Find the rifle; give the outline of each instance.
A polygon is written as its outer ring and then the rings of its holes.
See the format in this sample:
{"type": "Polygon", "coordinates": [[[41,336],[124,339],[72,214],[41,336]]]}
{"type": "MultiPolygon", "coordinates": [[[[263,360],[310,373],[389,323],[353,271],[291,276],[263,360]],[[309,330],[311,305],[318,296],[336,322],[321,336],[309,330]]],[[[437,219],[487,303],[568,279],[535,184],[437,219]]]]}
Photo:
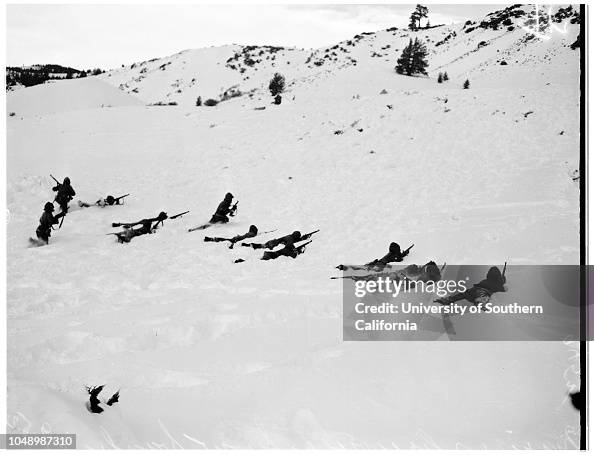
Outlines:
{"type": "Polygon", "coordinates": [[[129,193],[127,194],[126,194],[122,196],[115,198],[114,199],[117,204],[121,198],[122,199],[130,195],[129,193]]]}
{"type": "Polygon", "coordinates": [[[309,241],[295,248],[298,252],[298,254],[302,254],[305,250],[305,247],[313,241],[314,240],[309,240],[309,241]]]}
{"type": "Polygon", "coordinates": [[[332,279],[351,279],[354,281],[363,281],[363,280],[367,281],[371,278],[375,278],[380,275],[367,275],[363,276],[355,275],[349,275],[347,276],[334,276],[329,278],[332,279]]]}
{"type": "Polygon", "coordinates": [[[314,231],[313,231],[302,236],[300,240],[305,240],[309,238],[314,234],[320,231],[319,229],[314,231]]]}
{"type": "MultiPolygon", "coordinates": [[[[278,229],[273,230],[260,232],[259,232],[254,236],[249,238],[257,237],[256,236],[274,232],[278,229]]],[[[233,241],[233,239],[225,239],[225,240],[230,242],[230,244],[229,249],[233,249],[236,242],[238,241],[233,241]]],[[[205,240],[206,242],[206,238],[205,236],[205,240]]],[[[247,245],[246,243],[244,246],[247,245]]]]}
{"type": "Polygon", "coordinates": [[[62,225],[65,218],[66,213],[64,212],[60,212],[59,214],[55,215],[56,220],[57,219],[62,218],[60,223],[58,229],[60,229],[62,225]]]}
{"type": "Polygon", "coordinates": [[[169,217],[169,219],[175,219],[184,215],[190,212],[188,211],[190,210],[183,212],[169,217]]]}
{"type": "Polygon", "coordinates": [[[278,230],[276,229],[267,231],[259,232],[258,232],[257,236],[266,234],[275,232],[278,230]]]}
{"type": "Polygon", "coordinates": [[[406,257],[409,253],[412,248],[413,246],[414,248],[414,244],[412,244],[412,245],[402,252],[402,258],[406,257]]]}
{"type": "Polygon", "coordinates": [[[234,205],[231,208],[229,212],[229,216],[235,216],[237,211],[238,205],[238,201],[236,201],[234,205]]]}
{"type": "Polygon", "coordinates": [[[504,284],[506,280],[505,276],[507,263],[507,262],[506,263],[505,261],[503,270],[502,274],[503,282],[504,284]]]}
{"type": "MultiPolygon", "coordinates": [[[[258,245],[260,244],[242,242],[241,245],[242,246],[247,247],[251,247],[255,249],[264,248],[263,246],[261,247],[256,247],[253,245],[258,245]]],[[[273,230],[259,232],[255,235],[258,236],[275,232],[279,229],[275,229],[273,230]]]]}
{"type": "MultiPolygon", "coordinates": [[[[156,221],[161,224],[163,220],[159,220],[159,217],[152,217],[154,218],[147,219],[143,219],[137,222],[131,223],[112,222],[112,227],[125,227],[129,228],[139,224],[150,223],[156,221]]],[[[173,217],[167,217],[164,219],[171,218],[175,218],[189,212],[184,212],[184,213],[176,215],[173,217]]]]}
{"type": "Polygon", "coordinates": [[[50,173],[50,177],[56,182],[58,186],[60,186],[63,184],[61,183],[51,174],[50,173]]]}

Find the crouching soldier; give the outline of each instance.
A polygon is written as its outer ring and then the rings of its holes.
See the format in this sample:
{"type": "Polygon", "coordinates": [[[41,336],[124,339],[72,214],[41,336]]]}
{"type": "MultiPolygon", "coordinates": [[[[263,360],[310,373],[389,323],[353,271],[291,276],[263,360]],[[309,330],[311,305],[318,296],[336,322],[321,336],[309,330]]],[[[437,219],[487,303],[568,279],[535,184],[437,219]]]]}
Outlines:
{"type": "Polygon", "coordinates": [[[242,235],[238,235],[231,238],[215,237],[205,237],[204,240],[206,242],[221,242],[226,241],[230,242],[229,248],[232,249],[237,242],[244,240],[248,238],[253,238],[258,234],[258,230],[255,225],[251,225],[248,232],[242,235]]]}
{"type": "Polygon", "coordinates": [[[447,297],[436,299],[435,302],[445,305],[449,305],[460,300],[466,300],[476,305],[488,303],[492,295],[498,292],[506,292],[506,278],[497,267],[493,266],[489,270],[485,279],[464,292],[454,294],[447,297]]]}
{"type": "Polygon", "coordinates": [[[52,229],[54,224],[58,224],[61,218],[65,216],[65,212],[62,212],[57,215],[53,216],[54,208],[53,203],[47,202],[44,207],[44,211],[39,221],[40,224],[36,230],[36,235],[40,242],[48,245],[52,229]]]}
{"type": "Polygon", "coordinates": [[[69,177],[65,177],[62,184],[59,183],[51,189],[58,192],[55,197],[55,200],[59,205],[63,213],[68,213],[68,203],[72,200],[76,193],[72,187],[69,177]]]}
{"type": "Polygon", "coordinates": [[[219,205],[215,213],[209,222],[210,224],[219,223],[225,223],[229,222],[229,216],[234,217],[237,209],[237,201],[232,207],[231,204],[233,199],[233,195],[231,193],[227,193],[223,201],[219,205]]]}

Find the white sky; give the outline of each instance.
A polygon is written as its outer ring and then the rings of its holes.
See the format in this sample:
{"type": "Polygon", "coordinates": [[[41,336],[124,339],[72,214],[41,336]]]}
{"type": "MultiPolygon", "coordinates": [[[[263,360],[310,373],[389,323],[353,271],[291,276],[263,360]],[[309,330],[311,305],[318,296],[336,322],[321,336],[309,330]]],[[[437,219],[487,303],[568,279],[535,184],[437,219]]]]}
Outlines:
{"type": "MultiPolygon", "coordinates": [[[[405,27],[414,5],[390,4],[341,5],[241,4],[180,4],[176,5],[156,4],[136,4],[115,5],[95,4],[62,5],[58,4],[7,4],[7,66],[53,63],[84,69],[99,67],[106,69],[175,53],[185,49],[230,44],[260,44],[305,47],[322,47],[351,37],[363,31],[374,31],[394,26],[405,27]]],[[[481,17],[501,7],[492,5],[428,5],[431,24],[458,22],[470,18],[481,17]]]]}

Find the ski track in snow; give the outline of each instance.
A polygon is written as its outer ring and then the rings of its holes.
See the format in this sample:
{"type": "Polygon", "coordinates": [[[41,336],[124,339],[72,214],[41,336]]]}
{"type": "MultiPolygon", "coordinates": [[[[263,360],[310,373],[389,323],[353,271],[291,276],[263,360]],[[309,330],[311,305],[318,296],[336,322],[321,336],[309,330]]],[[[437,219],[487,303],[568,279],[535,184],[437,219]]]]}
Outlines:
{"type": "MultiPolygon", "coordinates": [[[[577,263],[579,255],[579,189],[568,174],[579,161],[579,53],[565,47],[577,33],[522,47],[513,32],[496,39],[499,48],[525,65],[496,66],[494,44],[456,60],[456,45],[468,50],[488,34],[491,39],[502,32],[480,31],[464,36],[430,59],[432,69],[445,64],[452,81],[439,85],[432,79],[396,76],[392,64],[379,59],[349,67],[296,73],[281,106],[272,106],[265,91],[224,102],[213,108],[147,106],[116,88],[128,74],[119,69],[101,78],[61,82],[8,93],[8,110],[18,114],[8,118],[8,392],[9,430],[77,433],[79,447],[290,448],[449,448],[572,447],[579,439],[578,416],[567,403],[566,392],[577,382],[579,361],[563,343],[539,342],[512,343],[370,343],[342,342],[342,283],[328,280],[338,263],[363,263],[383,255],[390,241],[415,245],[409,263],[547,264],[577,263]],[[27,236],[33,235],[44,203],[52,198],[50,172],[59,178],[69,175],[79,198],[90,203],[106,195],[131,193],[123,207],[72,209],[48,246],[27,249],[27,236]],[[258,261],[262,251],[203,242],[204,235],[228,236],[246,232],[252,222],[261,230],[279,229],[261,240],[292,232],[320,229],[305,253],[294,260],[258,261]],[[113,241],[111,223],[155,216],[161,211],[190,213],[124,246],[113,241]],[[239,214],[230,224],[188,234],[187,228],[206,222],[227,190],[239,199],[239,214]],[[85,385],[107,384],[105,395],[121,388],[121,402],[99,416],[85,410],[85,385]],[[471,90],[460,89],[464,78],[471,77],[471,90]]],[[[206,65],[225,61],[232,52],[228,47],[204,51],[206,65]]],[[[158,79],[147,77],[151,103],[165,92],[158,79]]],[[[198,65],[201,51],[187,51],[176,56],[198,65]]],[[[220,87],[218,69],[206,87],[220,87]]],[[[278,68],[267,67],[263,81],[278,68]]],[[[436,39],[446,32],[435,28],[436,39]]]]}

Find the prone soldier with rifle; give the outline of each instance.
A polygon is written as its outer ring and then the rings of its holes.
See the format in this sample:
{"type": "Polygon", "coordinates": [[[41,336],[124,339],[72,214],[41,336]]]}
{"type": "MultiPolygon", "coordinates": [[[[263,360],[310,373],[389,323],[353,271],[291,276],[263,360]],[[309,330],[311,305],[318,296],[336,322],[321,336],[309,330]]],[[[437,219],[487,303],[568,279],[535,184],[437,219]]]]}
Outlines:
{"type": "Polygon", "coordinates": [[[309,239],[315,233],[319,232],[319,230],[316,230],[309,233],[302,235],[299,231],[295,231],[291,234],[278,238],[270,240],[264,243],[243,243],[240,245],[247,247],[251,247],[254,249],[272,249],[276,247],[281,244],[286,246],[292,244],[309,239]]]}
{"type": "Polygon", "coordinates": [[[179,218],[190,211],[186,211],[169,217],[165,212],[160,212],[158,216],[153,218],[143,219],[137,222],[131,223],[118,223],[116,222],[112,223],[112,227],[123,227],[124,229],[122,232],[106,234],[109,235],[115,235],[117,238],[119,243],[129,243],[131,239],[137,236],[154,233],[159,226],[162,225],[164,220],[179,218]],[[141,226],[137,228],[133,227],[139,225],[141,226]]]}
{"type": "MultiPolygon", "coordinates": [[[[247,233],[245,234],[235,236],[231,238],[215,237],[210,237],[206,236],[204,239],[205,242],[221,242],[226,241],[230,242],[229,249],[233,249],[234,245],[239,242],[246,239],[255,237],[259,234],[256,225],[251,225],[247,233]]],[[[259,235],[273,232],[276,230],[261,232],[259,235]]]]}
{"type": "Polygon", "coordinates": [[[466,300],[476,305],[484,304],[489,302],[491,297],[495,293],[508,291],[505,285],[506,281],[505,273],[507,263],[505,263],[502,274],[498,267],[494,266],[490,268],[485,279],[474,285],[472,288],[468,289],[464,292],[460,292],[447,297],[435,299],[435,302],[446,305],[462,300],[466,300]]]}
{"type": "Polygon", "coordinates": [[[72,200],[76,193],[72,187],[69,177],[65,177],[63,183],[60,183],[54,176],[50,174],[50,176],[57,184],[51,189],[57,192],[54,200],[59,204],[61,209],[63,213],[68,213],[68,203],[72,200]]]}
{"type": "Polygon", "coordinates": [[[338,279],[351,279],[354,281],[374,281],[380,278],[389,278],[395,282],[398,282],[402,280],[418,281],[422,281],[426,282],[431,281],[436,282],[440,280],[442,273],[446,266],[445,262],[441,269],[440,269],[434,261],[431,261],[420,267],[416,264],[410,264],[402,269],[394,270],[391,269],[379,271],[365,275],[354,275],[334,276],[329,278],[333,280],[338,279]]]}
{"type": "MultiPolygon", "coordinates": [[[[304,252],[307,245],[309,245],[312,241],[312,239],[300,245],[295,245],[298,243],[309,239],[309,238],[320,230],[316,230],[302,235],[299,231],[295,231],[291,234],[275,239],[273,239],[263,244],[253,243],[242,243],[241,246],[251,247],[254,249],[267,249],[270,251],[264,251],[262,258],[262,260],[268,260],[275,259],[281,256],[285,256],[295,258],[304,252]],[[283,247],[277,250],[272,249],[279,245],[283,245],[283,247]]],[[[238,259],[234,263],[244,262],[244,259],[238,259]]]]}
{"type": "Polygon", "coordinates": [[[305,247],[312,242],[312,239],[298,246],[294,244],[297,242],[290,243],[286,243],[284,247],[278,250],[264,251],[263,255],[261,259],[264,260],[270,260],[275,259],[281,256],[285,256],[295,258],[300,254],[301,254],[305,251],[305,247]]]}
{"type": "Polygon", "coordinates": [[[94,204],[90,204],[79,200],[77,204],[81,207],[90,207],[94,205],[101,207],[111,206],[116,205],[124,205],[124,198],[130,195],[129,193],[118,197],[114,197],[111,195],[109,195],[105,198],[98,199],[94,204]]]}
{"type": "Polygon", "coordinates": [[[373,270],[380,271],[387,267],[388,263],[401,262],[406,257],[414,246],[413,244],[402,252],[398,243],[392,242],[389,247],[388,253],[380,259],[376,259],[368,263],[363,266],[345,265],[342,264],[335,267],[340,270],[373,270]]]}

